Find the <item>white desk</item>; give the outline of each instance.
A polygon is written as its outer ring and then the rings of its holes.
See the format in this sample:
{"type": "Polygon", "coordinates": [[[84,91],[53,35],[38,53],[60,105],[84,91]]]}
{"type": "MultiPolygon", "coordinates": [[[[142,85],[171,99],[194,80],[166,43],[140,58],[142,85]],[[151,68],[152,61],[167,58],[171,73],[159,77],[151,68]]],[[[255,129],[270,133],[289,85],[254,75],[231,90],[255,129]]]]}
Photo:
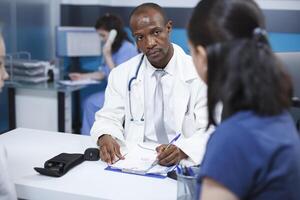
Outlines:
{"type": "Polygon", "coordinates": [[[131,200],[135,199],[152,200],[169,200],[176,199],[177,182],[168,178],[162,179],[126,174],[104,170],[106,164],[100,161],[86,161],[72,169],[62,177],[58,178],[43,176],[34,171],[33,167],[38,166],[42,167],[44,162],[48,159],[62,152],[71,153],[83,153],[86,148],[94,146],[90,137],[78,135],[19,128],[1,135],[0,136],[0,143],[4,145],[8,153],[8,164],[12,174],[12,177],[16,187],[18,197],[26,199],[49,200],[65,200],[120,199],[126,199],[131,200]]]}
{"type": "Polygon", "coordinates": [[[78,125],[80,122],[80,90],[81,90],[89,85],[78,85],[68,86],[56,83],[50,83],[46,82],[33,84],[31,83],[13,82],[9,81],[5,84],[8,89],[9,117],[9,131],[17,127],[21,127],[51,131],[67,132],[72,133],[72,114],[74,111],[74,118],[75,132],[78,133],[80,132],[78,125]],[[73,103],[75,104],[76,109],[72,111],[73,103]],[[74,102],[72,100],[72,96],[74,96],[74,102]]]}

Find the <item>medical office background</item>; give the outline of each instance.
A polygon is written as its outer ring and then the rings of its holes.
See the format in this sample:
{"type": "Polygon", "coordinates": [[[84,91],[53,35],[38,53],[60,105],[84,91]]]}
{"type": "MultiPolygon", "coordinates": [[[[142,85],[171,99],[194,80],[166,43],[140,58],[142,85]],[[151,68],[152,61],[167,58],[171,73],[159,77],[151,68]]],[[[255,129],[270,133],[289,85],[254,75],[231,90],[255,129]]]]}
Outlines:
{"type": "MultiPolygon", "coordinates": [[[[61,69],[67,71],[66,66],[70,59],[66,57],[57,57],[56,51],[57,41],[56,32],[58,26],[92,27],[98,17],[106,13],[115,13],[122,17],[129,33],[128,22],[128,16],[133,7],[148,1],[136,0],[30,0],[0,0],[0,19],[4,24],[3,34],[6,43],[7,53],[15,53],[21,51],[25,51],[30,52],[33,59],[44,60],[51,60],[56,59],[58,64],[62,65],[61,69]]],[[[257,2],[263,10],[267,20],[267,29],[273,50],[276,52],[299,53],[300,58],[300,0],[257,0],[257,2]]],[[[159,1],[151,1],[159,4],[165,8],[169,17],[173,20],[174,25],[174,29],[171,36],[171,40],[179,45],[188,53],[187,38],[185,28],[192,10],[199,0],[161,0],[159,1]]],[[[7,131],[9,126],[7,88],[5,88],[0,95],[0,133],[7,131]]],[[[82,70],[88,71],[97,70],[101,61],[101,57],[82,57],[79,62],[82,70]]],[[[292,72],[296,96],[300,94],[300,61],[292,72]]],[[[81,92],[81,99],[99,88],[92,87],[81,92]]],[[[29,118],[31,113],[27,113],[29,118]]],[[[44,116],[48,113],[42,113],[44,116]]]]}

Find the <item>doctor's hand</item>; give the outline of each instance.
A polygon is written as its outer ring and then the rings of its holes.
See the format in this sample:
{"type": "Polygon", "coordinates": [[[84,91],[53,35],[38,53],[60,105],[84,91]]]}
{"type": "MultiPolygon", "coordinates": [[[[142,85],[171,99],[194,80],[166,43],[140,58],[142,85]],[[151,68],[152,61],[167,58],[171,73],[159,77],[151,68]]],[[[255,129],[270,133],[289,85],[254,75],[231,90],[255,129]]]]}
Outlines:
{"type": "Polygon", "coordinates": [[[187,158],[188,157],[181,149],[176,146],[172,144],[167,148],[165,148],[169,145],[165,144],[162,144],[156,148],[156,150],[158,154],[157,158],[160,165],[167,166],[171,166],[177,164],[183,159],[187,158]]]}
{"type": "Polygon", "coordinates": [[[124,159],[120,152],[120,146],[115,139],[113,139],[111,135],[104,134],[98,139],[98,143],[100,154],[100,156],[101,160],[109,164],[113,164],[115,160],[120,159],[124,159]]]}

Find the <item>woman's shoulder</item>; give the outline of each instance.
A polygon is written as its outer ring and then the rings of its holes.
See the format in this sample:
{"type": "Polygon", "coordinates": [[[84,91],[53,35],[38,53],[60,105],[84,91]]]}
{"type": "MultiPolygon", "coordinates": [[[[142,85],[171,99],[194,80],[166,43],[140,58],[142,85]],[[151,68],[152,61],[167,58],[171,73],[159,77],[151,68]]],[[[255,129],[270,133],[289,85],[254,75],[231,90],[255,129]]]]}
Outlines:
{"type": "Polygon", "coordinates": [[[296,139],[297,141],[297,131],[295,128],[293,120],[287,111],[280,114],[272,116],[260,116],[251,111],[243,111],[235,114],[230,117],[222,122],[216,130],[220,137],[220,139],[228,139],[236,141],[242,145],[243,142],[247,143],[252,142],[264,146],[267,144],[271,145],[275,149],[284,146],[294,145],[296,139]]]}
{"type": "Polygon", "coordinates": [[[117,52],[115,52],[113,56],[116,57],[121,57],[130,58],[138,54],[138,51],[134,44],[133,44],[130,42],[126,40],[125,39],[122,43],[121,47],[119,48],[117,52]]]}
{"type": "Polygon", "coordinates": [[[134,50],[136,53],[137,51],[137,50],[134,44],[126,40],[125,39],[122,43],[122,44],[119,50],[126,51],[131,50],[129,51],[134,50]]]}

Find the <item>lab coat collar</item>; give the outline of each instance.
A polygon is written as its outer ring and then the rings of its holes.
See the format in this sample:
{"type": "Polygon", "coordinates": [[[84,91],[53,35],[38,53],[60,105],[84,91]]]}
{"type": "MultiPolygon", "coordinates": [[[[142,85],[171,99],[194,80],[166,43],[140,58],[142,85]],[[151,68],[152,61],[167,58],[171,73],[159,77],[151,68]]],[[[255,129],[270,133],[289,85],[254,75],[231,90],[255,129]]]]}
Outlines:
{"type": "Polygon", "coordinates": [[[178,74],[180,79],[185,82],[187,82],[194,79],[198,79],[199,77],[197,73],[194,65],[191,57],[184,52],[182,48],[177,45],[173,43],[172,42],[174,49],[174,56],[176,52],[176,60],[179,72],[178,74]],[[187,65],[193,65],[192,67],[187,67],[187,65]],[[186,58],[189,57],[189,59],[186,58]],[[188,61],[190,62],[187,62],[188,61]]]}
{"type": "MultiPolygon", "coordinates": [[[[176,77],[176,81],[174,82],[173,95],[173,105],[176,105],[176,115],[174,116],[175,120],[175,127],[176,131],[181,132],[182,128],[183,121],[185,116],[189,111],[190,95],[189,83],[188,82],[195,79],[199,79],[191,58],[190,56],[186,55],[184,51],[176,44],[172,44],[174,48],[174,52],[173,56],[168,64],[165,69],[169,74],[176,77]]],[[[145,61],[147,70],[151,70],[149,72],[153,74],[156,68],[151,65],[147,58],[145,61]]]]}
{"type": "MultiPolygon", "coordinates": [[[[142,82],[144,78],[144,74],[143,76],[144,72],[145,64],[147,59],[145,55],[144,57],[141,64],[137,77],[138,82],[142,82]]],[[[142,60],[143,54],[140,54],[139,57],[138,62],[140,62],[141,58],[142,60]]],[[[134,72],[135,74],[136,72],[136,68],[134,72]]]]}
{"type": "MultiPolygon", "coordinates": [[[[173,56],[167,65],[164,69],[168,74],[172,76],[174,75],[178,76],[179,79],[185,82],[189,81],[190,80],[199,78],[192,62],[192,60],[190,56],[190,62],[186,64],[187,58],[186,60],[187,55],[186,54],[181,47],[173,43],[172,43],[174,50],[173,56]],[[193,66],[194,67],[186,67],[186,65],[193,65],[193,66]],[[179,70],[177,74],[175,70],[179,70]],[[178,69],[176,67],[174,66],[178,66],[178,69]]],[[[145,67],[150,69],[152,75],[154,74],[155,70],[157,70],[149,61],[146,56],[144,64],[147,66],[145,67]]]]}
{"type": "MultiPolygon", "coordinates": [[[[174,53],[172,57],[167,65],[164,69],[164,71],[168,74],[172,76],[176,73],[175,70],[176,70],[175,66],[176,66],[175,64],[177,56],[173,56],[175,55],[175,50],[174,53]]],[[[150,72],[153,77],[154,73],[157,69],[158,68],[156,68],[151,64],[147,58],[146,59],[146,67],[150,72]]]]}
{"type": "MultiPolygon", "coordinates": [[[[174,115],[175,124],[174,125],[176,132],[180,133],[182,130],[183,122],[185,117],[189,112],[189,107],[191,95],[190,86],[189,81],[199,78],[193,65],[191,57],[186,55],[184,51],[177,45],[173,44],[174,50],[174,55],[171,60],[174,59],[174,67],[176,71],[173,76],[176,76],[176,80],[174,83],[173,92],[172,103],[176,108],[176,115],[174,115]]],[[[132,87],[136,89],[134,89],[132,95],[132,99],[133,105],[137,105],[140,110],[144,110],[144,100],[146,95],[148,95],[144,93],[144,73],[151,65],[146,66],[149,61],[145,56],[136,80],[132,87]]],[[[138,138],[136,134],[134,137],[140,139],[138,140],[143,141],[143,130],[138,138]]],[[[137,59],[136,63],[138,64],[143,54],[141,54],[137,59]]],[[[136,66],[132,71],[132,75],[136,73],[136,66]]],[[[154,68],[153,71],[156,69],[152,66],[154,68]]]]}

